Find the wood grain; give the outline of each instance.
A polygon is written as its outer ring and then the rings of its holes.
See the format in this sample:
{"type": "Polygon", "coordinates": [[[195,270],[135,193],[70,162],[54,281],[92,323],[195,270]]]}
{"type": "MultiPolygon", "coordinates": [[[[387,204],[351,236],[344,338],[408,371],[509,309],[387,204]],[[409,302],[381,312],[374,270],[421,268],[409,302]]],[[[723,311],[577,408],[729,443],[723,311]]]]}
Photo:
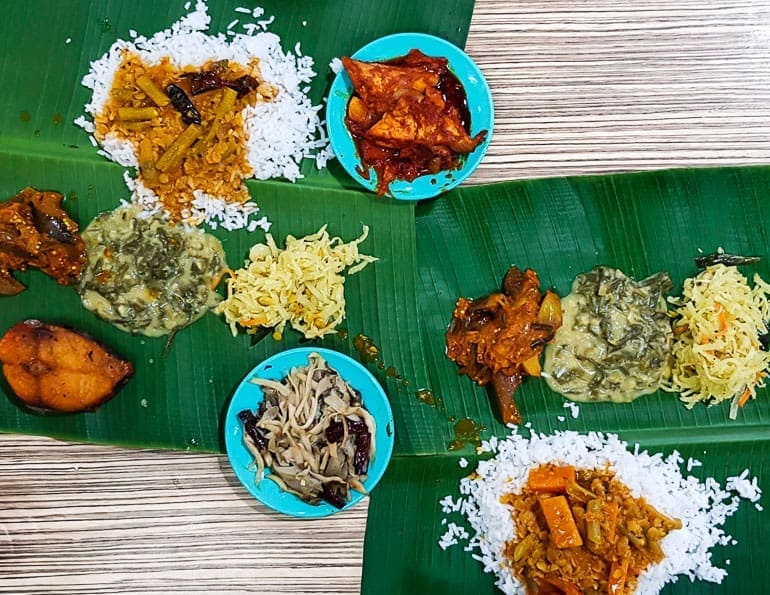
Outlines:
{"type": "MultiPolygon", "coordinates": [[[[478,183],[510,179],[687,166],[760,163],[770,161],[770,3],[727,0],[711,4],[694,0],[636,2],[632,0],[478,0],[467,47],[490,81],[496,106],[496,129],[489,153],[472,181],[478,183]]],[[[224,457],[67,444],[44,438],[0,435],[0,593],[233,593],[237,592],[330,594],[359,592],[366,504],[324,521],[297,521],[274,514],[252,500],[237,483],[224,457]]]]}
{"type": "Polygon", "coordinates": [[[69,444],[49,439],[0,434],[0,593],[27,594],[49,592],[78,594],[117,593],[235,593],[240,592],[338,594],[359,592],[367,501],[330,518],[317,520],[294,520],[273,512],[251,498],[234,477],[226,457],[162,451],[133,451],[101,446],[69,444]]]}
{"type": "Polygon", "coordinates": [[[495,131],[489,152],[471,182],[478,183],[511,179],[692,166],[767,163],[770,153],[770,2],[755,1],[702,2],[698,0],[634,2],[630,0],[521,0],[486,0],[477,2],[467,48],[491,84],[496,111],[495,131]]]}

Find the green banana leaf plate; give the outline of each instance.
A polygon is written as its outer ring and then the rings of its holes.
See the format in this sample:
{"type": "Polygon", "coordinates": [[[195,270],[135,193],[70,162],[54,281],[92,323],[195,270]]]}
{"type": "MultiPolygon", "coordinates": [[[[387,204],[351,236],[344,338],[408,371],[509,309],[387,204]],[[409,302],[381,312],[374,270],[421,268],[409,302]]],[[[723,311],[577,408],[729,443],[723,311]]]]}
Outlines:
{"type": "MultiPolygon", "coordinates": [[[[770,167],[672,171],[517,182],[460,189],[441,199],[417,207],[418,297],[431,387],[442,406],[433,407],[434,423],[418,429],[416,421],[409,431],[419,431],[435,445],[418,456],[395,456],[384,479],[372,495],[366,537],[363,591],[369,593],[413,593],[463,593],[495,593],[494,580],[461,546],[440,550],[437,543],[445,529],[439,500],[448,494],[459,497],[458,480],[473,469],[478,459],[471,445],[450,454],[448,444],[454,440],[454,420],[469,417],[485,428],[480,437],[505,436],[509,430],[496,419],[486,391],[458,373],[444,353],[444,335],[458,296],[479,297],[497,290],[510,265],[535,268],[543,285],[565,296],[575,275],[601,264],[617,267],[638,279],[658,271],[668,271],[679,289],[684,278],[698,273],[692,258],[721,247],[732,253],[761,255],[761,263],[742,269],[770,279],[770,232],[764,214],[770,206],[770,167]],[[457,465],[461,455],[471,463],[465,470],[457,465]]],[[[674,450],[704,462],[691,473],[702,479],[711,476],[722,482],[748,468],[763,486],[770,478],[770,390],[763,388],[732,422],[728,418],[728,405],[686,409],[674,394],[659,392],[628,404],[581,404],[577,419],[564,406],[565,400],[542,381],[529,378],[515,395],[524,419],[535,431],[549,433],[556,429],[614,432],[630,443],[667,454],[674,450]]],[[[738,543],[714,550],[714,562],[728,569],[729,575],[721,585],[690,581],[684,576],[663,591],[673,593],[713,593],[764,592],[770,573],[763,561],[762,545],[770,535],[770,516],[746,501],[725,526],[738,543]]],[[[459,523],[459,514],[447,519],[459,523]]]]}
{"type": "MultiPolygon", "coordinates": [[[[186,13],[183,2],[93,1],[8,3],[0,27],[0,45],[3,57],[0,84],[5,91],[0,98],[0,201],[29,186],[63,192],[67,211],[84,227],[97,213],[114,208],[129,195],[122,177],[125,169],[100,157],[84,132],[73,124],[91,95],[80,83],[92,60],[99,58],[116,39],[130,39],[131,30],[148,36],[167,28],[186,13]]],[[[168,351],[165,339],[149,339],[123,333],[83,309],[74,290],[58,285],[40,272],[30,271],[17,275],[29,290],[1,302],[0,332],[29,317],[85,330],[135,363],[136,374],[119,395],[92,414],[62,416],[29,414],[6,398],[0,399],[0,430],[130,446],[223,451],[219,422],[228,400],[241,378],[260,360],[300,343],[297,334],[289,331],[279,343],[268,337],[253,347],[248,336],[232,337],[224,320],[212,314],[176,335],[168,351]]],[[[416,250],[413,206],[363,193],[335,161],[319,172],[309,159],[303,166],[304,178],[293,184],[281,181],[247,183],[252,196],[273,224],[271,231],[279,245],[287,234],[305,235],[328,223],[330,234],[352,240],[367,224],[372,230],[361,251],[378,256],[380,260],[346,282],[347,312],[343,333],[317,343],[356,356],[355,337],[363,334],[377,344],[383,357],[370,365],[392,397],[406,402],[399,415],[411,417],[423,414],[413,393],[427,382],[416,298],[416,250]]],[[[287,51],[300,42],[302,54],[313,56],[317,74],[308,93],[315,105],[321,104],[334,75],[327,66],[334,56],[349,54],[375,38],[406,29],[439,35],[463,46],[473,8],[472,0],[429,1],[417,4],[404,0],[385,3],[368,0],[351,4],[340,0],[317,2],[274,0],[260,3],[267,17],[275,15],[269,31],[279,34],[287,51]]],[[[264,240],[263,232],[217,232],[233,269],[242,265],[251,245],[264,240]]],[[[210,33],[224,32],[232,21],[255,22],[233,9],[244,3],[212,1],[210,33]]],[[[424,448],[404,433],[395,448],[408,453],[424,448]]],[[[0,391],[10,392],[6,384],[0,381],[0,391]]]]}
{"type": "MultiPolygon", "coordinates": [[[[721,246],[731,252],[762,255],[763,261],[744,270],[770,279],[770,231],[765,214],[770,206],[770,168],[726,168],[518,182],[460,189],[418,206],[380,199],[364,192],[333,161],[325,172],[306,164],[299,182],[248,182],[250,192],[272,221],[275,238],[311,233],[327,222],[331,233],[353,239],[367,223],[372,231],[362,250],[381,259],[346,281],[347,331],[316,344],[358,356],[353,337],[362,333],[379,345],[381,360],[367,364],[387,389],[394,413],[397,443],[389,471],[371,498],[366,540],[363,591],[367,593],[494,593],[493,579],[461,547],[443,551],[436,544],[442,532],[439,498],[457,494],[460,455],[475,463],[473,448],[450,453],[454,421],[468,416],[484,427],[483,437],[508,433],[495,418],[487,393],[461,376],[444,354],[444,334],[457,296],[478,297],[496,289],[510,264],[537,269],[543,285],[565,295],[575,275],[600,263],[615,266],[638,278],[665,269],[677,284],[695,272],[693,257],[721,246]]],[[[39,1],[6,4],[0,28],[0,87],[0,201],[29,185],[65,193],[65,207],[82,225],[128,196],[120,167],[99,157],[81,129],[72,126],[90,92],[78,84],[92,59],[99,57],[116,38],[128,38],[130,28],[147,35],[169,26],[184,13],[183,2],[39,1]]],[[[0,430],[128,446],[221,451],[220,418],[234,387],[251,367],[270,355],[301,343],[291,331],[279,343],[268,337],[254,346],[247,336],[233,337],[223,320],[211,314],[178,334],[167,351],[164,340],[127,335],[84,311],[75,292],[32,270],[17,276],[29,290],[0,304],[0,334],[21,319],[34,318],[82,328],[133,361],[138,371],[121,393],[94,414],[62,416],[29,414],[5,398],[0,399],[0,430]]],[[[730,422],[725,407],[685,409],[673,394],[657,393],[628,405],[584,404],[575,420],[563,406],[564,400],[540,381],[530,378],[516,394],[523,416],[538,431],[561,429],[615,431],[625,439],[668,454],[674,448],[705,463],[692,474],[723,479],[749,468],[763,486],[770,476],[770,402],[766,388],[730,422]]],[[[315,104],[321,101],[332,79],[327,62],[383,35],[406,30],[435,34],[463,46],[470,22],[473,0],[411,2],[271,0],[261,3],[287,48],[301,40],[303,53],[314,56],[318,75],[309,91],[315,104]]],[[[770,516],[745,503],[725,527],[739,543],[715,551],[715,562],[730,560],[728,579],[717,586],[680,579],[667,593],[761,592],[770,579],[761,548],[770,535],[770,516]]],[[[262,234],[215,232],[225,245],[230,267],[238,267],[262,234]]],[[[211,4],[212,31],[222,31],[237,17],[234,1],[211,4]]]]}

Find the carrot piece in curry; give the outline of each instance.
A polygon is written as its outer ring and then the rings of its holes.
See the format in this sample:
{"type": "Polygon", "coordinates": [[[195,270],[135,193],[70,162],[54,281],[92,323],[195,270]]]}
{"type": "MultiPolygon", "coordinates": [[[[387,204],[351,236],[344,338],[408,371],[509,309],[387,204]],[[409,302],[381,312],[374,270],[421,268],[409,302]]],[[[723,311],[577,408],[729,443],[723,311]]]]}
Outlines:
{"type": "Polygon", "coordinates": [[[564,494],[568,485],[576,481],[576,472],[574,467],[570,466],[561,466],[547,465],[535,468],[530,471],[527,484],[530,489],[534,492],[539,493],[564,494]]]}
{"type": "Polygon", "coordinates": [[[551,541],[555,547],[560,549],[581,546],[583,541],[575,522],[572,512],[565,496],[561,495],[540,500],[540,505],[548,527],[551,541]]]}

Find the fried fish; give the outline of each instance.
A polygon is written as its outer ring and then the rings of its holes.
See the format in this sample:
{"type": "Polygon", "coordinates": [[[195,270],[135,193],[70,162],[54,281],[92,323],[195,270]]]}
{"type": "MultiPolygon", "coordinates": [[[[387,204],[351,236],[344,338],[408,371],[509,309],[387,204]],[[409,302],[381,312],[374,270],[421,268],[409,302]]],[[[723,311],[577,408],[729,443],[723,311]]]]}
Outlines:
{"type": "Polygon", "coordinates": [[[87,334],[76,330],[32,320],[27,320],[14,325],[0,340],[0,358],[3,373],[10,387],[17,397],[31,408],[70,413],[94,410],[116,394],[134,373],[134,367],[130,362],[116,355],[87,334]]]}

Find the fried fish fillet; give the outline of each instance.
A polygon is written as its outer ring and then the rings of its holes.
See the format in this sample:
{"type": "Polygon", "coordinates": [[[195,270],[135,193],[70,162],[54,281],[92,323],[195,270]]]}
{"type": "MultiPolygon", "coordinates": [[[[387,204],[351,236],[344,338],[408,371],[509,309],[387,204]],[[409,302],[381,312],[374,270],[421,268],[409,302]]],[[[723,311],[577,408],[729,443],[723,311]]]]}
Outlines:
{"type": "Polygon", "coordinates": [[[133,365],[110,351],[94,339],[82,332],[33,320],[27,320],[14,325],[0,340],[0,358],[3,373],[10,387],[19,399],[32,408],[71,413],[94,410],[115,395],[134,373],[133,365]]]}

